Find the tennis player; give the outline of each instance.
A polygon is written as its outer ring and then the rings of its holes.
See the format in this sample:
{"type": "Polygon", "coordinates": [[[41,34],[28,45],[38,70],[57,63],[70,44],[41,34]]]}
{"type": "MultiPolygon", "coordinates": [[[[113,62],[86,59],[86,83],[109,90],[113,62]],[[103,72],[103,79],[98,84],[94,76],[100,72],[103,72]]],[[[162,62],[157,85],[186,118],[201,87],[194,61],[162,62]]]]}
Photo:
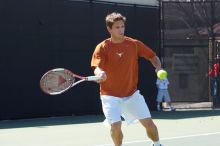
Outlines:
{"type": "Polygon", "coordinates": [[[111,126],[111,130],[110,131],[113,142],[115,146],[121,146],[122,144],[123,134],[121,128],[122,123],[121,120],[121,115],[128,124],[138,121],[142,124],[145,129],[148,136],[152,141],[152,146],[161,146],[160,142],[157,128],[153,122],[147,105],[143,97],[137,88],[138,78],[138,58],[143,57],[147,60],[149,60],[156,69],[156,72],[161,69],[161,63],[159,59],[153,51],[147,46],[142,42],[124,35],[126,18],[119,13],[114,12],[106,16],[106,23],[107,29],[111,37],[103,41],[97,45],[92,56],[91,65],[94,70],[94,74],[103,78],[99,81],[100,85],[100,93],[103,111],[106,118],[105,122],[111,126]]]}

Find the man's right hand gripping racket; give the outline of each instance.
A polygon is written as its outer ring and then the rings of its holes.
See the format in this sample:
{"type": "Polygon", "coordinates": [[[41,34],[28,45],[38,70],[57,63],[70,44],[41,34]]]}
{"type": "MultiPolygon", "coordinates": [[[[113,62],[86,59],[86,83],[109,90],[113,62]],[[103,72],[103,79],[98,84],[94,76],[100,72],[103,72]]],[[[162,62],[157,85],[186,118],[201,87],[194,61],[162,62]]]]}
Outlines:
{"type": "Polygon", "coordinates": [[[101,77],[95,76],[89,76],[85,77],[77,75],[66,69],[62,68],[55,68],[57,69],[53,69],[45,73],[42,77],[40,81],[40,87],[42,90],[44,92],[50,95],[55,95],[60,94],[66,91],[72,87],[82,82],[87,81],[98,81],[102,79],[101,77]],[[77,78],[80,80],[76,81],[76,79],[77,78]]]}

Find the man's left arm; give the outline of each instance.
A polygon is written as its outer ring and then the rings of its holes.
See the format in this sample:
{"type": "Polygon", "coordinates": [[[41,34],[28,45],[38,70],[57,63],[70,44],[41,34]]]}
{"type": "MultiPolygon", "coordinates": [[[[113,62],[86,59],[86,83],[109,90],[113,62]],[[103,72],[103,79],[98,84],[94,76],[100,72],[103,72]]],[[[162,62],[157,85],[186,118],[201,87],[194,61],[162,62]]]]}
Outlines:
{"type": "Polygon", "coordinates": [[[140,41],[137,40],[136,42],[138,55],[139,57],[143,57],[151,62],[152,64],[155,68],[155,70],[156,72],[160,70],[161,68],[161,64],[160,60],[156,55],[154,51],[149,47],[140,41]]]}
{"type": "Polygon", "coordinates": [[[161,62],[158,56],[155,56],[149,59],[149,60],[151,63],[155,68],[155,72],[157,72],[162,69],[161,66],[161,62]]]}

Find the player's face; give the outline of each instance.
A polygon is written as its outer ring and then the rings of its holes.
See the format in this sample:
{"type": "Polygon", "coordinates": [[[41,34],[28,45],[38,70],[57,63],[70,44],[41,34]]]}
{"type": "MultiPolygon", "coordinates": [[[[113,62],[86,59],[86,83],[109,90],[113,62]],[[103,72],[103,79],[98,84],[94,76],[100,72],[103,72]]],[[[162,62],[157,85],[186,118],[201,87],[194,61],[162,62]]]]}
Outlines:
{"type": "Polygon", "coordinates": [[[120,38],[119,39],[124,37],[125,25],[123,21],[121,20],[119,21],[114,22],[114,25],[113,23],[112,28],[109,28],[108,26],[108,30],[112,37],[116,38],[120,38]]]}

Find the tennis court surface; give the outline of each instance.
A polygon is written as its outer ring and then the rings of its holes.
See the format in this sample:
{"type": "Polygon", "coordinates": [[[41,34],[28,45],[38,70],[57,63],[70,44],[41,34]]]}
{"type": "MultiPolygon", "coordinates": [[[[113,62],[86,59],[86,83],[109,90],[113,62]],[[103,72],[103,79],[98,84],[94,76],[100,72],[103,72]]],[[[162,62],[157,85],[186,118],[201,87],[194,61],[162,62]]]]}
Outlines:
{"type": "MultiPolygon", "coordinates": [[[[89,115],[87,116],[54,117],[48,118],[17,120],[0,121],[0,145],[3,146],[113,146],[109,133],[109,129],[102,124],[104,117],[100,115],[89,115]]],[[[170,112],[152,112],[153,119],[158,127],[162,144],[165,146],[220,146],[220,110],[180,110],[182,111],[170,112]]],[[[146,136],[145,131],[139,123],[127,126],[126,123],[123,123],[124,141],[123,146],[146,146],[150,145],[150,140],[146,136]]]]}

